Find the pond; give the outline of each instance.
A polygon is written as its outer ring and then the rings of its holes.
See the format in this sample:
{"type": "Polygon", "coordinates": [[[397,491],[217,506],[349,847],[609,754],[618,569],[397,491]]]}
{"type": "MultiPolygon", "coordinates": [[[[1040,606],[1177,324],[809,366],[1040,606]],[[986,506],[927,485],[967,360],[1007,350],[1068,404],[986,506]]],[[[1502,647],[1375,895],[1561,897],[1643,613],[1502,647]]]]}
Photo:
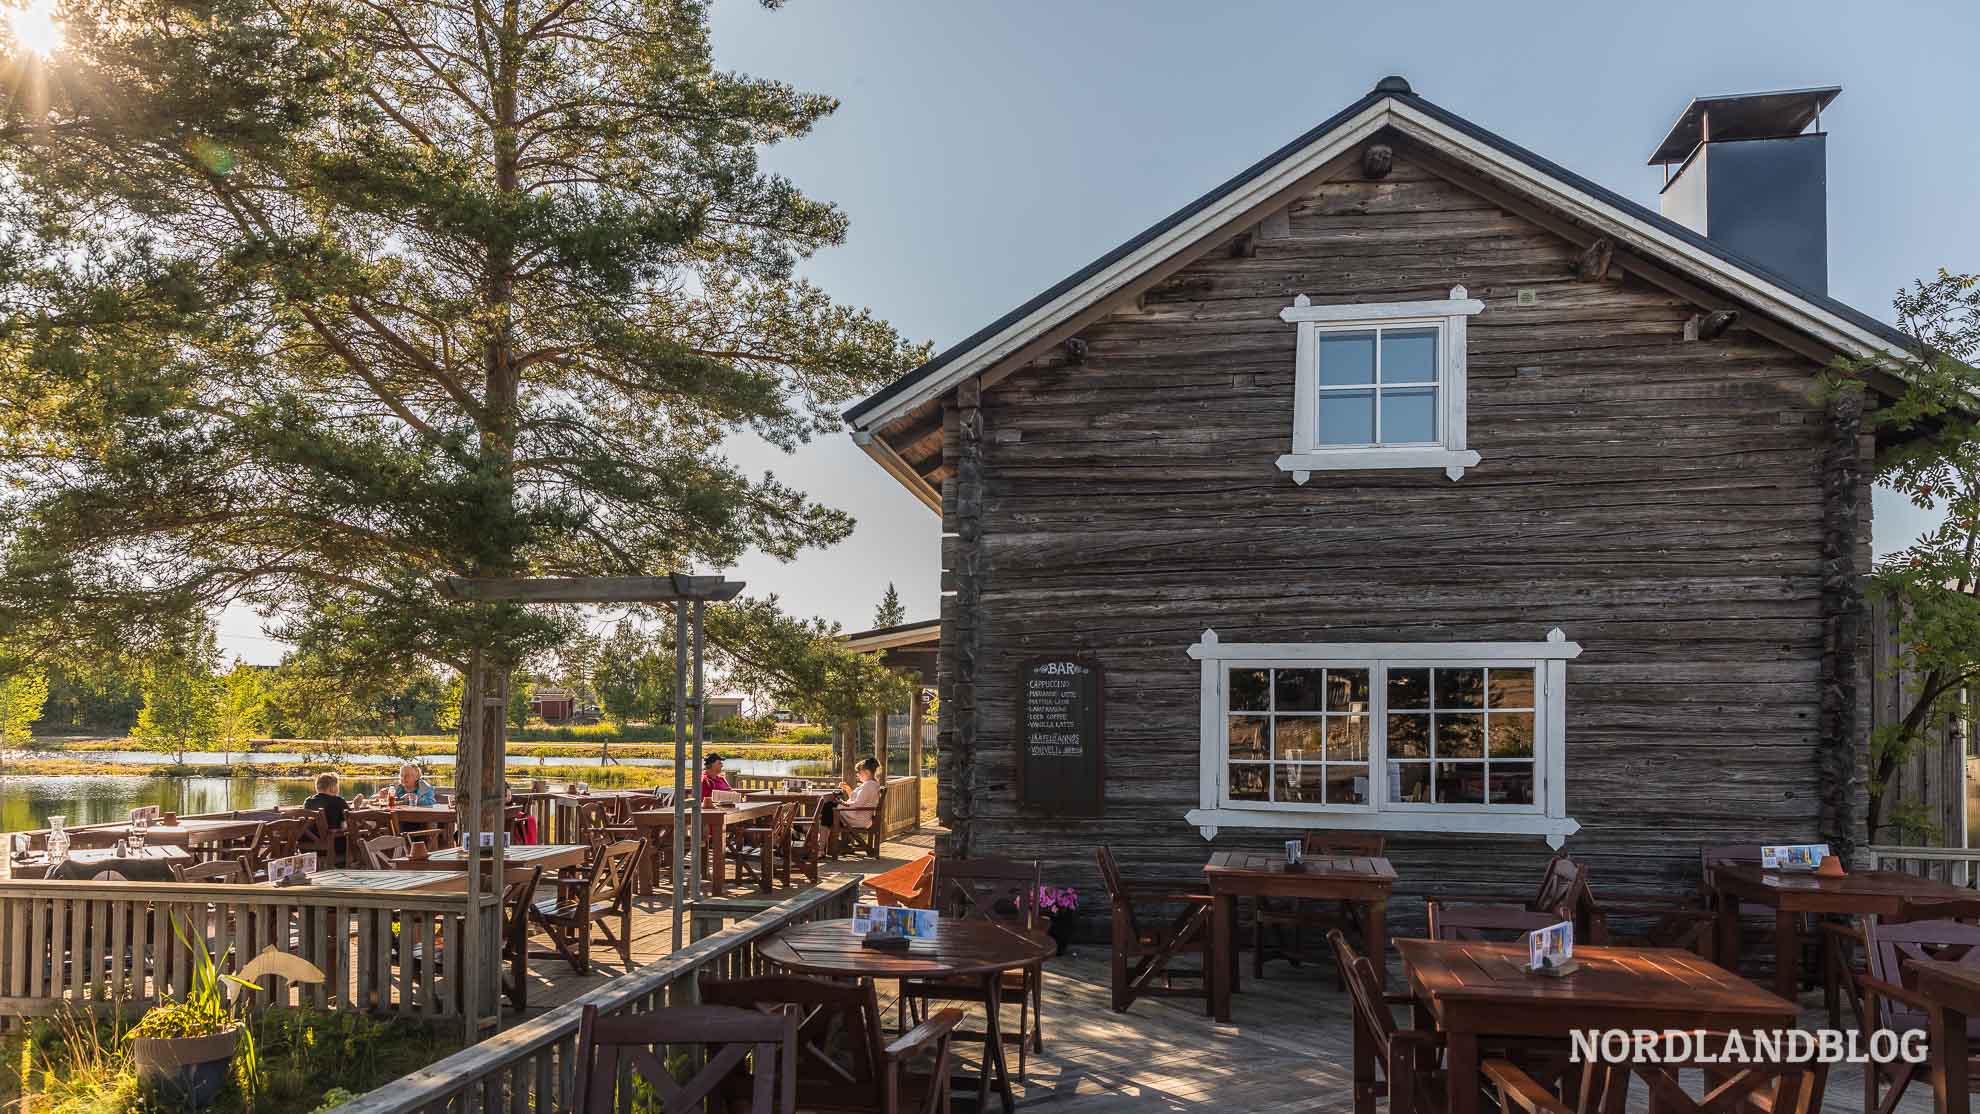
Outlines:
{"type": "MultiPolygon", "coordinates": [[[[299,804],[314,791],[310,779],[250,776],[169,778],[135,775],[123,776],[0,776],[0,832],[44,828],[49,815],[63,815],[71,826],[125,819],[132,808],[150,805],[186,815],[272,807],[281,804],[299,804]]],[[[729,773],[796,776],[829,771],[829,764],[777,761],[735,761],[727,763],[729,773]]],[[[394,780],[388,769],[374,779],[346,778],[340,788],[345,796],[373,792],[394,780]]],[[[529,762],[511,761],[511,778],[527,777],[529,762]]]]}

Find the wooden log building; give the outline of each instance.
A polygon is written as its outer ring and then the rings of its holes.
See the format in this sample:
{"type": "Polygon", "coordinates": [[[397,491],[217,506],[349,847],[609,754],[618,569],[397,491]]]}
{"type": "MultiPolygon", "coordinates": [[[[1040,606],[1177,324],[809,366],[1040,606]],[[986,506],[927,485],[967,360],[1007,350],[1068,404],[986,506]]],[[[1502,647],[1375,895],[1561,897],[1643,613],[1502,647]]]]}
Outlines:
{"type": "Polygon", "coordinates": [[[1701,844],[1826,839],[1846,852],[1862,840],[1868,663],[1860,576],[1869,570],[1871,441],[1862,413],[1891,391],[1826,393],[1818,380],[1832,358],[1900,351],[1901,333],[1826,296],[1822,89],[1694,101],[1650,161],[1665,166],[1664,214],[1651,212],[1426,100],[1394,76],[1332,118],[848,411],[855,441],[943,521],[938,802],[951,853],[1041,858],[1048,880],[1099,892],[1092,848],[1106,842],[1136,874],[1189,875],[1214,848],[1275,846],[1306,828],[1380,829],[1408,892],[1530,890],[1551,847],[1564,846],[1590,866],[1597,887],[1675,889],[1695,882],[1701,844]]]}

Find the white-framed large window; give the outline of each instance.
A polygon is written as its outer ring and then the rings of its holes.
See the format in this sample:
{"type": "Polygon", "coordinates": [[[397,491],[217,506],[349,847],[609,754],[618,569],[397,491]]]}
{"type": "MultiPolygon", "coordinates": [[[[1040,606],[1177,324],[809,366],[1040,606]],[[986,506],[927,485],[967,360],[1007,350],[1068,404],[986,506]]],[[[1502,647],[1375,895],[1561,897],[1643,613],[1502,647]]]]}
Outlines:
{"type": "Polygon", "coordinates": [[[1579,827],[1565,813],[1565,664],[1581,652],[1558,628],[1538,642],[1268,644],[1223,642],[1210,630],[1187,652],[1201,663],[1200,802],[1187,816],[1210,839],[1220,827],[1328,828],[1538,834],[1556,846],[1579,827]]]}
{"type": "Polygon", "coordinates": [[[1447,300],[1380,304],[1315,305],[1303,294],[1279,316],[1297,327],[1294,415],[1291,451],[1277,459],[1278,466],[1303,485],[1315,470],[1442,468],[1453,481],[1480,458],[1466,447],[1466,321],[1485,307],[1456,285],[1447,300]]]}

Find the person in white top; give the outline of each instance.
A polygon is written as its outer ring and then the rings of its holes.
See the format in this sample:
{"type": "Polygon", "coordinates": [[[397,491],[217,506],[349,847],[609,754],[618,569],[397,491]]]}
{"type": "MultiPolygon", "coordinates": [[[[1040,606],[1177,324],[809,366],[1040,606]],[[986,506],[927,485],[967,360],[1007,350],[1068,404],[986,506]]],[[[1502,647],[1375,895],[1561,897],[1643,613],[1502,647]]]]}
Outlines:
{"type": "Polygon", "coordinates": [[[875,819],[875,808],[880,800],[881,788],[876,779],[879,763],[870,756],[861,760],[856,769],[858,782],[846,804],[842,818],[844,827],[863,829],[870,827],[875,819]]]}

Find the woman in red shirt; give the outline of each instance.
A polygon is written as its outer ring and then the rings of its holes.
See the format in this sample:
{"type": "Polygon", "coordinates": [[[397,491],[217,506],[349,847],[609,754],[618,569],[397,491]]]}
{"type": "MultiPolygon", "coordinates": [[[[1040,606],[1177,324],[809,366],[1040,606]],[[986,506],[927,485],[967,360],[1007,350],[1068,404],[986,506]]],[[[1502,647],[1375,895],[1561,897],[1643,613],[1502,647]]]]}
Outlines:
{"type": "Polygon", "coordinates": [[[718,753],[712,753],[704,756],[704,772],[700,781],[700,795],[704,803],[717,791],[729,792],[733,790],[723,775],[724,757],[718,753]]]}

